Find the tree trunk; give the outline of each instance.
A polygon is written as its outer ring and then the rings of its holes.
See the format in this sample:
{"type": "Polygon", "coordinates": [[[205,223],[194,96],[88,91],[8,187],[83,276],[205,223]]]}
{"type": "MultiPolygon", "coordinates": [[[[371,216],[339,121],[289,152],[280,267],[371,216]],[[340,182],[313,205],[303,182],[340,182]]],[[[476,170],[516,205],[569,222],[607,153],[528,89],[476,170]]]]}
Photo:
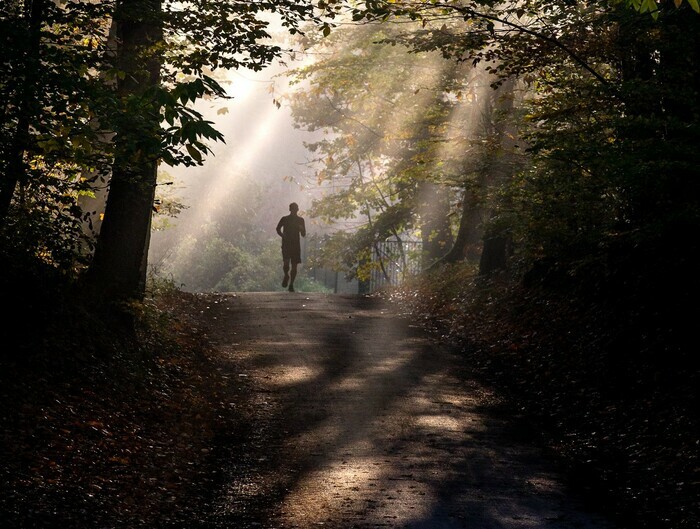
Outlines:
{"type": "Polygon", "coordinates": [[[433,268],[443,264],[455,263],[467,259],[480,263],[480,274],[505,266],[507,256],[508,240],[507,236],[498,233],[491,227],[485,239],[484,217],[495,218],[495,213],[486,202],[489,191],[512,175],[512,154],[515,143],[515,131],[508,126],[507,115],[512,111],[514,104],[513,94],[514,80],[508,80],[491,94],[490,103],[482,108],[482,135],[492,145],[484,155],[479,168],[475,171],[476,182],[465,185],[459,229],[453,245],[449,252],[431,266],[433,268]]]}
{"type": "Polygon", "coordinates": [[[419,194],[419,205],[422,222],[421,226],[422,246],[422,268],[426,268],[444,255],[446,247],[450,247],[453,243],[449,215],[449,193],[446,187],[430,182],[422,182],[419,194]]]}
{"type": "Polygon", "coordinates": [[[160,83],[161,60],[152,47],[162,41],[161,12],[161,0],[122,0],[117,6],[115,17],[118,43],[117,68],[125,74],[118,84],[118,93],[126,108],[116,128],[114,161],[105,213],[98,238],[94,257],[86,276],[87,285],[92,293],[109,302],[143,298],[145,290],[145,274],[159,158],[160,130],[159,108],[151,89],[160,83]]]}
{"type": "Polygon", "coordinates": [[[16,114],[17,124],[6,168],[0,180],[0,226],[5,223],[17,185],[27,180],[27,169],[25,161],[25,154],[29,146],[31,117],[34,112],[40,63],[41,30],[46,6],[46,0],[34,0],[25,4],[25,17],[27,21],[27,45],[25,56],[20,65],[20,75],[14,80],[17,84],[16,114]]]}
{"type": "Polygon", "coordinates": [[[486,230],[483,240],[483,248],[479,263],[479,275],[485,275],[500,270],[504,270],[507,266],[508,249],[510,241],[508,237],[496,230],[486,230]]]}
{"type": "MultiPolygon", "coordinates": [[[[494,94],[494,101],[492,127],[491,133],[500,153],[491,154],[489,175],[487,186],[493,189],[512,178],[514,169],[514,156],[517,132],[509,119],[514,107],[514,95],[515,81],[511,78],[502,84],[494,94]]],[[[507,265],[510,237],[503,229],[491,224],[486,227],[479,270],[479,275],[485,275],[498,270],[505,269],[507,265]]],[[[489,219],[494,220],[497,215],[496,204],[492,204],[489,213],[489,219]]]]}
{"type": "Polygon", "coordinates": [[[450,249],[437,263],[454,263],[462,261],[466,258],[470,260],[476,259],[480,253],[479,248],[482,237],[481,225],[483,213],[479,193],[474,189],[467,188],[464,192],[462,204],[459,228],[453,244],[450,249]]]}

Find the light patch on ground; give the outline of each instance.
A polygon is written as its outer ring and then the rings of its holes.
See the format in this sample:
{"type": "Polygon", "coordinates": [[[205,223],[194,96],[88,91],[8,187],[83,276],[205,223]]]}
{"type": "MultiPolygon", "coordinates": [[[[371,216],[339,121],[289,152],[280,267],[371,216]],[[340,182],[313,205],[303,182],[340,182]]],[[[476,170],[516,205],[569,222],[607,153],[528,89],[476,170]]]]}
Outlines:
{"type": "Polygon", "coordinates": [[[379,527],[389,522],[388,527],[401,527],[424,518],[429,513],[433,503],[429,488],[422,484],[390,476],[395,466],[388,459],[373,457],[346,457],[334,461],[306,475],[287,496],[281,510],[284,520],[293,527],[313,527],[341,519],[351,528],[354,520],[376,520],[379,527]]]}
{"type": "Polygon", "coordinates": [[[448,430],[457,432],[462,431],[466,428],[465,424],[456,418],[449,415],[423,415],[418,417],[416,421],[417,426],[435,430],[448,430]]]}
{"type": "Polygon", "coordinates": [[[282,371],[277,373],[271,377],[269,383],[275,386],[281,387],[286,386],[290,386],[310,381],[318,377],[322,374],[322,370],[314,366],[289,366],[282,371]]]}
{"type": "Polygon", "coordinates": [[[356,390],[362,388],[366,383],[366,378],[361,376],[349,376],[343,378],[335,383],[331,385],[331,390],[336,391],[347,391],[356,390]]]}
{"type": "Polygon", "coordinates": [[[388,373],[396,371],[404,367],[411,361],[412,357],[411,355],[404,355],[402,356],[398,356],[385,358],[373,365],[371,371],[372,374],[376,375],[388,373]]]}
{"type": "Polygon", "coordinates": [[[527,483],[535,489],[539,493],[555,493],[561,490],[561,484],[554,479],[550,476],[544,475],[540,475],[531,478],[527,480],[527,483]]]}

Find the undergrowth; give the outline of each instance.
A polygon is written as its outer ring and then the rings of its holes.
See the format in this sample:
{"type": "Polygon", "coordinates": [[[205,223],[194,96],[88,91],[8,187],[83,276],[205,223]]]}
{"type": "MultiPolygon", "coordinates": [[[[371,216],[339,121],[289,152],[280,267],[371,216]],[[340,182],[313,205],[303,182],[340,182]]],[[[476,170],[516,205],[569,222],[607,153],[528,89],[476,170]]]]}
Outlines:
{"type": "Polygon", "coordinates": [[[13,346],[3,355],[0,379],[0,473],[0,524],[4,527],[75,527],[128,528],[176,525],[205,500],[201,495],[212,475],[207,454],[218,429],[222,384],[209,354],[206,337],[189,315],[197,296],[176,291],[170,284],[152,284],[145,301],[128,306],[135,331],[124,334],[122,324],[116,324],[97,306],[88,306],[77,299],[55,297],[45,313],[50,317],[34,321],[34,333],[24,333],[27,323],[12,335],[6,328],[5,344],[13,346]]]}
{"type": "Polygon", "coordinates": [[[513,409],[542,432],[542,439],[567,467],[576,484],[633,527],[653,529],[688,529],[700,526],[698,486],[697,372],[683,343],[668,343],[674,329],[657,328],[668,321],[660,317],[656,326],[629,310],[598,300],[575,298],[541,288],[527,288],[506,274],[483,279],[461,264],[442,268],[383,294],[400,310],[458,349],[474,372],[504,393],[513,409]]]}

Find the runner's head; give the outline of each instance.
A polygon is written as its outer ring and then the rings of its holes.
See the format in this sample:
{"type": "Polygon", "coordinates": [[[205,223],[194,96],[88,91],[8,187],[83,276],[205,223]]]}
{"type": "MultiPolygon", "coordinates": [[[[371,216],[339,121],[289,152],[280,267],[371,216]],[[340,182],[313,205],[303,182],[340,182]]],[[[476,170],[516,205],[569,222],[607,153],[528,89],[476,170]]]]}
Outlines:
{"type": "Polygon", "coordinates": [[[293,202],[289,205],[289,208],[290,212],[297,212],[299,209],[299,207],[297,203],[293,202]]]}

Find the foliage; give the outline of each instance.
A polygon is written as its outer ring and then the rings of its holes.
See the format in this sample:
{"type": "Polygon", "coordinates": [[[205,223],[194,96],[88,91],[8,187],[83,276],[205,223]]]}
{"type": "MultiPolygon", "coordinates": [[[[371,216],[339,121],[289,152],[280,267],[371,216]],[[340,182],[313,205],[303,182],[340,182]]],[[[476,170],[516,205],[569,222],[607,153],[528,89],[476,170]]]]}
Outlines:
{"type": "Polygon", "coordinates": [[[613,3],[579,3],[575,6],[556,0],[540,0],[522,4],[461,3],[445,2],[371,2],[351,8],[353,19],[384,22],[406,18],[421,21],[418,29],[412,26],[390,41],[410,46],[414,51],[438,51],[455,61],[481,64],[498,78],[495,85],[515,76],[529,85],[529,114],[519,127],[533,161],[502,196],[494,222],[515,236],[517,253],[523,270],[533,270],[530,279],[537,278],[606,295],[614,287],[619,295],[630,296],[657,283],[663,273],[678,279],[671,293],[660,286],[652,292],[666,303],[680,292],[679,283],[698,287],[689,267],[696,245],[682,235],[697,230],[700,210],[697,171],[698,110],[697,53],[699,20],[685,3],[678,8],[665,4],[655,20],[613,3]]]}
{"type": "Polygon", "coordinates": [[[697,150],[693,148],[699,134],[698,112],[697,55],[678,56],[678,50],[698,45],[696,28],[700,20],[687,18],[680,13],[671,13],[654,23],[637,19],[622,11],[594,18],[602,29],[595,34],[612,47],[595,50],[589,61],[603,61],[616,53],[615,93],[597,90],[597,81],[552,64],[546,65],[549,80],[539,82],[537,99],[533,99],[525,136],[531,147],[534,164],[515,181],[511,194],[520,224],[514,226],[528,262],[536,262],[549,281],[570,283],[565,278],[574,278],[574,283],[609,297],[612,290],[624,298],[636,299],[642,288],[646,291],[643,305],[676,304],[684,292],[695,291],[698,284],[689,265],[697,246],[682,234],[696,230],[700,219],[697,150]],[[617,27],[620,33],[605,35],[602,26],[617,27]],[[658,280],[665,275],[675,278],[673,287],[658,280]]]}
{"type": "Polygon", "coordinates": [[[259,70],[284,51],[270,40],[267,29],[273,17],[295,34],[300,23],[314,18],[313,4],[307,1],[275,0],[268,2],[166,2],[149,4],[109,1],[100,2],[36,0],[32,2],[4,2],[0,8],[0,23],[2,31],[0,97],[4,102],[0,122],[0,221],[6,253],[17,251],[54,265],[67,275],[76,275],[89,258],[95,240],[83,234],[79,224],[84,223],[88,231],[102,220],[92,217],[93,211],[81,211],[81,195],[92,194],[107,186],[113,170],[113,161],[128,171],[128,166],[141,167],[155,158],[171,165],[202,165],[210,152],[209,141],[224,141],[223,136],[192,105],[201,98],[228,97],[216,80],[216,70],[226,68],[247,68],[259,70]],[[122,21],[123,29],[138,21],[150,22],[162,32],[163,40],[141,47],[126,57],[122,44],[115,41],[114,20],[122,21]],[[129,91],[117,88],[133,86],[155,56],[161,65],[160,84],[129,91]],[[30,232],[42,240],[24,239],[24,232],[13,228],[20,225],[31,226],[30,232]],[[119,153],[114,153],[115,132],[119,132],[119,153]],[[138,16],[130,16],[131,4],[138,4],[138,16]],[[153,127],[154,119],[162,121],[163,127],[153,127]],[[53,222],[54,230],[42,230],[53,222]],[[161,11],[150,10],[157,4],[161,11]]]}
{"type": "Polygon", "coordinates": [[[173,278],[188,291],[219,291],[259,290],[257,282],[265,277],[262,273],[265,268],[248,253],[240,249],[231,242],[217,237],[210,238],[205,235],[199,240],[192,239],[184,241],[179,250],[186,253],[187,259],[186,267],[176,255],[173,263],[162,271],[167,274],[172,274],[173,278]]]}
{"type": "Polygon", "coordinates": [[[156,231],[166,229],[170,226],[171,219],[175,219],[185,210],[189,208],[178,195],[182,185],[174,179],[167,171],[158,171],[158,186],[154,203],[154,215],[152,229],[156,231]]]}
{"type": "Polygon", "coordinates": [[[109,120],[104,117],[115,111],[115,99],[98,72],[104,71],[109,61],[104,34],[106,30],[104,19],[107,9],[104,5],[71,3],[64,8],[53,2],[35,3],[42,7],[41,18],[25,13],[31,3],[7,2],[0,7],[0,28],[2,32],[0,90],[3,109],[0,115],[0,189],[5,197],[18,187],[12,207],[3,197],[2,212],[3,251],[11,253],[17,252],[16,259],[33,257],[68,274],[75,273],[74,263],[89,242],[83,239],[80,224],[87,218],[78,205],[79,196],[89,191],[92,182],[105,177],[110,157],[110,148],[105,139],[105,131],[109,129],[109,120]]]}
{"type": "MultiPolygon", "coordinates": [[[[159,277],[170,277],[172,281],[188,292],[260,292],[281,290],[280,286],[282,271],[280,248],[278,240],[256,241],[254,251],[250,246],[231,242],[211,234],[204,233],[199,238],[189,237],[182,241],[173,255],[159,267],[157,273],[159,277]]],[[[300,291],[324,291],[307,277],[302,266],[294,286],[300,291]]]]}
{"type": "MultiPolygon", "coordinates": [[[[635,10],[641,13],[650,13],[655,20],[659,15],[659,6],[655,0],[622,0],[626,6],[635,10]]],[[[687,2],[695,12],[700,13],[700,3],[696,0],[687,0],[687,2]]],[[[683,3],[683,0],[672,0],[676,8],[680,8],[683,3]]]]}
{"type": "MultiPolygon", "coordinates": [[[[279,237],[274,232],[274,223],[269,220],[265,205],[267,197],[265,188],[250,176],[237,175],[235,183],[212,204],[207,212],[207,217],[217,221],[208,221],[194,230],[191,225],[200,221],[184,212],[169,226],[164,226],[162,231],[154,235],[155,246],[152,267],[156,276],[169,279],[188,292],[213,292],[274,291],[281,290],[282,268],[279,237]],[[160,246],[169,248],[164,256],[159,253],[160,246]]],[[[305,266],[301,266],[296,286],[300,290],[315,291],[319,288],[306,278],[305,266]]]]}
{"type": "Polygon", "coordinates": [[[698,374],[692,355],[679,358],[674,350],[683,344],[684,338],[672,336],[659,327],[653,332],[639,333],[650,324],[637,312],[619,312],[615,304],[595,302],[583,297],[573,298],[548,289],[524,288],[507,275],[480,276],[462,263],[442,267],[402,286],[382,292],[406,318],[432,331],[442,342],[455,347],[475,374],[495,387],[506,399],[522,430],[532,432],[540,442],[548,446],[570,472],[574,485],[582,490],[596,506],[619,517],[622,524],[647,529],[696,527],[698,522],[697,497],[699,484],[692,478],[697,465],[697,394],[698,374]]]}
{"type": "Polygon", "coordinates": [[[345,261],[346,267],[356,267],[362,256],[373,244],[388,237],[401,238],[415,234],[444,247],[450,234],[438,233],[431,224],[434,216],[447,225],[451,207],[456,207],[461,194],[479,170],[480,156],[486,142],[475,134],[484,89],[488,90],[489,75],[470,66],[446,60],[435,52],[409,53],[409,48],[395,45],[400,35],[408,31],[417,31],[421,25],[367,25],[343,27],[320,41],[311,38],[303,39],[301,44],[323,58],[289,73],[296,88],[289,100],[296,125],[310,131],[323,131],[323,138],[307,144],[316,172],[316,181],[311,185],[320,187],[325,194],[312,205],[311,215],[341,227],[346,234],[337,234],[350,245],[334,259],[337,265],[345,261]]]}

